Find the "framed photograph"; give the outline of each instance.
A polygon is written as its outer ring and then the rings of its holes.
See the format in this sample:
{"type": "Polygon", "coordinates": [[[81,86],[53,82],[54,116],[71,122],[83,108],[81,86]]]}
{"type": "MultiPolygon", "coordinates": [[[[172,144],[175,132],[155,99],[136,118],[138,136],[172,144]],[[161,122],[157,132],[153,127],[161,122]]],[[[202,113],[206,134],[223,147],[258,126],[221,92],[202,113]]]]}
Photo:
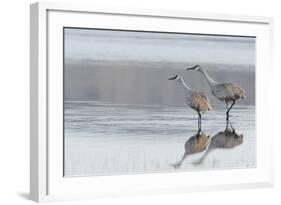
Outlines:
{"type": "Polygon", "coordinates": [[[35,201],[62,200],[196,191],[259,187],[268,187],[273,185],[273,169],[272,156],[273,133],[271,127],[272,114],[265,109],[271,106],[270,97],[270,75],[272,60],[272,28],[273,20],[269,17],[242,16],[176,11],[163,11],[113,8],[97,8],[92,5],[49,3],[37,3],[31,5],[31,81],[30,198],[35,201]]]}

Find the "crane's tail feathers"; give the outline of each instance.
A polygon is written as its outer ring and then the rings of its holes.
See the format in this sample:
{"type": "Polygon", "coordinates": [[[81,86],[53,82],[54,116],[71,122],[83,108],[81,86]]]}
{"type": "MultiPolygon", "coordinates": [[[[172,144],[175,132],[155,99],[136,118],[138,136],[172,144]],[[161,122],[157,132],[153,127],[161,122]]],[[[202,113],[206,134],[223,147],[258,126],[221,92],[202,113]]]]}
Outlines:
{"type": "Polygon", "coordinates": [[[246,91],[245,90],[241,88],[240,94],[241,92],[240,97],[242,99],[246,99],[247,98],[246,95],[246,91]]]}

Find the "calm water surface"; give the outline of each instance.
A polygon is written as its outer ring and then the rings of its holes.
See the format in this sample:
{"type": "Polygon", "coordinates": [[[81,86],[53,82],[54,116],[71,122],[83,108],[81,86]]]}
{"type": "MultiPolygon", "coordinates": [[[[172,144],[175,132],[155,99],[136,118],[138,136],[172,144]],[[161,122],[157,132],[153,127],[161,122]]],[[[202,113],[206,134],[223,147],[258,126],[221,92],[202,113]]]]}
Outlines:
{"type": "Polygon", "coordinates": [[[245,168],[255,167],[256,161],[255,112],[255,106],[237,105],[231,110],[231,123],[233,130],[229,124],[229,130],[225,131],[226,127],[225,114],[225,108],[222,103],[220,106],[214,106],[214,110],[203,115],[202,126],[202,132],[197,136],[197,116],[196,112],[186,107],[166,107],[148,106],[107,104],[100,102],[76,102],[65,102],[65,155],[64,164],[66,176],[77,176],[123,174],[134,173],[175,171],[245,168]]]}

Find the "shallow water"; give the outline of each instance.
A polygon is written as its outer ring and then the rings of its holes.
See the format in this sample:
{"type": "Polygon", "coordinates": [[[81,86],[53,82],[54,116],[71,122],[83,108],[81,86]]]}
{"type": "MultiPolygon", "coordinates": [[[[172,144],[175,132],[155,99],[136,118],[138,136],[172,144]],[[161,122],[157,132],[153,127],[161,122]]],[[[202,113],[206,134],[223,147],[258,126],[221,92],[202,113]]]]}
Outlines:
{"type": "Polygon", "coordinates": [[[231,112],[231,124],[229,128],[233,131],[229,132],[224,132],[226,127],[225,114],[225,108],[223,104],[219,106],[214,106],[214,110],[203,115],[202,124],[202,131],[206,136],[210,136],[207,143],[202,146],[198,137],[195,140],[191,137],[197,134],[197,116],[196,112],[186,107],[165,107],[134,105],[127,105],[107,104],[100,102],[87,102],[69,101],[65,103],[65,157],[64,162],[65,176],[78,176],[123,174],[155,172],[221,169],[246,168],[255,167],[256,163],[255,111],[255,107],[251,105],[235,105],[231,112]],[[202,148],[198,152],[190,153],[181,161],[185,152],[190,152],[193,148],[198,146],[202,148]],[[231,129],[232,125],[235,131],[231,129]]]}

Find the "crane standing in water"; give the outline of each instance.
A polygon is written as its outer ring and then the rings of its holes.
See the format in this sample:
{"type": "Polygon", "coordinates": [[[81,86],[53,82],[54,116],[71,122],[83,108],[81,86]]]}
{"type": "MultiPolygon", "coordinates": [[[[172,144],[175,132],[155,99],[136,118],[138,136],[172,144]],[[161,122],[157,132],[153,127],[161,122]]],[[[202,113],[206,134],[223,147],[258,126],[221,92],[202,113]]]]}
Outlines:
{"type": "Polygon", "coordinates": [[[189,86],[188,87],[184,81],[183,77],[177,75],[168,79],[170,80],[175,80],[180,83],[184,89],[185,93],[185,101],[186,105],[187,105],[193,109],[198,113],[198,127],[199,133],[201,130],[201,115],[207,111],[211,110],[212,108],[209,100],[207,96],[203,93],[194,91],[189,86]]]}
{"type": "Polygon", "coordinates": [[[227,107],[226,116],[226,120],[229,121],[229,113],[232,108],[238,99],[245,99],[246,97],[245,90],[237,85],[230,83],[220,83],[211,78],[208,74],[201,66],[197,65],[194,66],[186,69],[187,70],[194,70],[200,72],[205,78],[208,83],[212,93],[215,97],[221,101],[225,102],[227,107]],[[229,103],[231,103],[231,104],[229,108],[229,103]]]}

